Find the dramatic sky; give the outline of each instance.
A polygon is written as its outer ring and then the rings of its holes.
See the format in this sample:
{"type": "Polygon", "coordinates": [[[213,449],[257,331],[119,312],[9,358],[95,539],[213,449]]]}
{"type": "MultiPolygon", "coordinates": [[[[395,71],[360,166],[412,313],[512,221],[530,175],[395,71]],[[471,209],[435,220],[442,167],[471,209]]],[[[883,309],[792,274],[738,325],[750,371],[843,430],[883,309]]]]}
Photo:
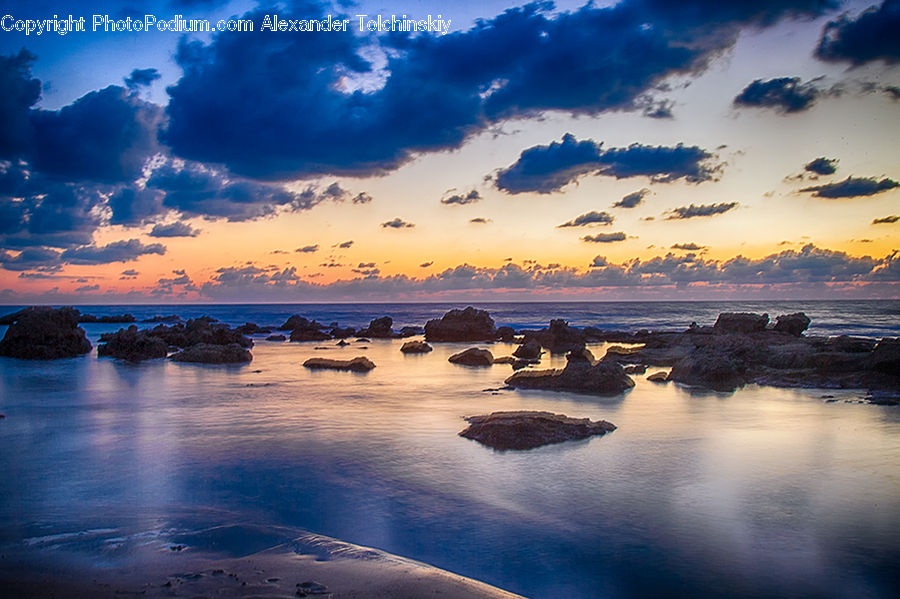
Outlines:
{"type": "Polygon", "coordinates": [[[0,1],[0,300],[2,304],[59,303],[569,299],[898,298],[900,290],[900,0],[734,0],[636,0],[515,4],[498,1],[384,0],[258,3],[251,0],[0,1]],[[431,32],[369,30],[368,21],[390,25],[393,16],[437,23],[431,32]],[[346,30],[308,31],[311,19],[347,23],[346,30]],[[186,32],[192,19],[225,30],[186,32]],[[68,16],[85,28],[63,34],[68,16]],[[277,17],[286,30],[264,29],[277,17]]]}

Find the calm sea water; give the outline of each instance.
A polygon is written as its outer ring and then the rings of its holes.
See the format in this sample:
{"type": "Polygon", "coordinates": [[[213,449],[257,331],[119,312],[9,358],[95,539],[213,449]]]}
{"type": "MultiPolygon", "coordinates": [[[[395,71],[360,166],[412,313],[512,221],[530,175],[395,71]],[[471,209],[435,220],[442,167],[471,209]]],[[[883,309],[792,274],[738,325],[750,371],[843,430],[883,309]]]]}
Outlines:
{"type": "MultiPolygon", "coordinates": [[[[492,392],[511,372],[507,365],[476,369],[448,364],[447,357],[468,344],[438,344],[429,355],[402,355],[399,341],[379,340],[338,349],[332,343],[273,343],[257,337],[253,364],[239,367],[198,366],[158,360],[136,365],[89,356],[52,362],[0,361],[0,492],[0,555],[37,550],[57,560],[79,559],[99,567],[142,558],[140,551],[165,551],[170,543],[184,543],[190,552],[195,531],[219,524],[243,524],[245,533],[218,548],[232,554],[250,553],[272,543],[277,527],[301,528],[421,560],[532,597],[894,597],[900,595],[900,408],[858,404],[861,393],[748,387],[729,396],[653,384],[638,376],[631,392],[608,398],[533,391],[492,392]],[[543,410],[614,422],[620,429],[605,437],[517,452],[497,452],[458,436],[465,415],[516,409],[543,410]],[[378,366],[368,374],[307,371],[300,363],[310,356],[369,356],[378,366]]],[[[499,324],[538,328],[557,315],[575,324],[621,329],[681,329],[691,322],[712,323],[718,311],[808,312],[816,334],[898,335],[900,302],[750,302],[746,303],[485,304],[499,324]]],[[[454,306],[437,304],[281,306],[114,306],[82,308],[96,315],[130,312],[141,318],[158,314],[211,315],[230,323],[278,324],[293,312],[340,325],[365,325],[373,316],[392,315],[396,326],[420,324],[454,306]]],[[[121,325],[84,325],[92,340],[121,325]]],[[[494,355],[510,354],[514,345],[492,344],[494,355]]],[[[561,366],[564,358],[554,357],[541,366],[561,366]]]]}

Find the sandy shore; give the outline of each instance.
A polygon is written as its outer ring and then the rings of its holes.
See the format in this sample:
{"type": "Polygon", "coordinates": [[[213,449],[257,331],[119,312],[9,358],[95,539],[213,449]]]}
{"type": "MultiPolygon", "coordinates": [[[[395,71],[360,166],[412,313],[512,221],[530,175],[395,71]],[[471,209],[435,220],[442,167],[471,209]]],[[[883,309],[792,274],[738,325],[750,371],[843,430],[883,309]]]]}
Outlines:
{"type": "Polygon", "coordinates": [[[7,555],[0,562],[0,594],[4,597],[73,599],[130,597],[242,597],[264,599],[307,597],[413,599],[429,597],[454,598],[514,598],[519,596],[485,584],[412,560],[318,535],[306,534],[296,539],[244,557],[223,559],[195,553],[190,550],[162,552],[153,560],[140,559],[126,565],[87,568],[54,564],[36,565],[33,560],[18,560],[7,555]]]}

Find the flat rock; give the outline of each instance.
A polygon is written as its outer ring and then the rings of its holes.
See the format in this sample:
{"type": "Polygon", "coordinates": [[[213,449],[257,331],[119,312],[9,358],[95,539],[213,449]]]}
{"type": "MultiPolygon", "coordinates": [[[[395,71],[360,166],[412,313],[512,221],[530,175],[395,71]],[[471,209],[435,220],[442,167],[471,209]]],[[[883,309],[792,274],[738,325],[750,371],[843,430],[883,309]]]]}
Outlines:
{"type": "Polygon", "coordinates": [[[664,383],[668,382],[669,378],[668,372],[660,371],[647,376],[647,380],[652,382],[659,383],[664,383]]]}
{"type": "Polygon", "coordinates": [[[578,419],[559,414],[539,411],[509,411],[475,416],[464,418],[469,422],[469,426],[459,433],[460,436],[477,441],[489,447],[500,450],[526,450],[549,444],[582,439],[597,435],[603,435],[616,429],[615,425],[604,420],[592,421],[586,418],[578,419]]]}
{"type": "Polygon", "coordinates": [[[489,350],[477,348],[470,348],[459,353],[450,356],[448,361],[452,363],[473,366],[490,366],[495,362],[492,354],[489,350]]]}
{"type": "Polygon", "coordinates": [[[80,312],[72,307],[56,308],[42,306],[27,308],[16,313],[14,322],[10,324],[3,339],[0,343],[0,356],[36,360],[47,360],[74,357],[90,352],[92,347],[83,329],[78,326],[80,312]]]}
{"type": "Polygon", "coordinates": [[[323,369],[342,370],[358,372],[366,372],[375,368],[375,364],[370,360],[362,355],[349,360],[342,360],[323,358],[310,358],[303,363],[304,367],[312,369],[323,369]]]}
{"type": "Polygon", "coordinates": [[[239,344],[235,343],[224,345],[199,343],[184,349],[170,356],[173,361],[193,363],[220,364],[248,363],[252,361],[252,353],[239,344]]]}
{"type": "Polygon", "coordinates": [[[424,353],[431,352],[433,349],[429,344],[423,341],[410,341],[403,344],[400,351],[403,353],[424,353]]]}

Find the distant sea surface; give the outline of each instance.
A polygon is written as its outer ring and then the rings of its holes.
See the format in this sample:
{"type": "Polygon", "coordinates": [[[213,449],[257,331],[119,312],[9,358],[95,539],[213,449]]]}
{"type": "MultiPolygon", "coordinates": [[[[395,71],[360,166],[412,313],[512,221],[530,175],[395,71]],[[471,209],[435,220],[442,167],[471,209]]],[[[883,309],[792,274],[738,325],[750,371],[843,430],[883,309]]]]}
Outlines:
{"type": "MultiPolygon", "coordinates": [[[[95,356],[43,362],[0,360],[0,561],[37,556],[43,564],[107,569],[140,562],[180,544],[185,552],[214,549],[223,555],[246,555],[276,543],[279,531],[300,529],[390,551],[534,598],[755,597],[898,597],[900,582],[896,561],[900,548],[900,408],[861,404],[862,391],[778,389],[750,386],[728,395],[652,383],[638,375],[632,391],[611,398],[539,391],[497,391],[511,371],[508,365],[472,368],[450,364],[446,358],[472,344],[437,344],[429,355],[402,355],[399,340],[378,340],[339,347],[334,342],[272,343],[256,335],[251,365],[207,366],[156,360],[135,364],[95,356]],[[501,410],[539,410],[612,421],[619,429],[603,437],[518,452],[497,452],[459,436],[466,416],[501,410]],[[367,355],[378,366],[368,374],[306,370],[301,363],[311,356],[348,358],[367,355]],[[223,539],[208,530],[235,524],[243,532],[223,539]]],[[[809,314],[814,335],[900,336],[900,301],[806,302],[481,303],[500,325],[536,329],[559,317],[574,325],[626,330],[682,330],[692,322],[711,325],[720,311],[809,314]]],[[[212,316],[230,324],[279,325],[292,313],[356,328],[383,314],[393,317],[395,326],[420,325],[461,304],[78,306],[84,312],[99,316],[129,312],[139,320],[159,315],[212,316]]],[[[84,324],[91,341],[124,325],[84,324]]],[[[516,346],[497,342],[489,347],[496,356],[510,354],[516,346]]],[[[565,358],[545,356],[541,368],[563,366],[565,358]]],[[[604,343],[590,349],[602,356],[604,343]]]]}

